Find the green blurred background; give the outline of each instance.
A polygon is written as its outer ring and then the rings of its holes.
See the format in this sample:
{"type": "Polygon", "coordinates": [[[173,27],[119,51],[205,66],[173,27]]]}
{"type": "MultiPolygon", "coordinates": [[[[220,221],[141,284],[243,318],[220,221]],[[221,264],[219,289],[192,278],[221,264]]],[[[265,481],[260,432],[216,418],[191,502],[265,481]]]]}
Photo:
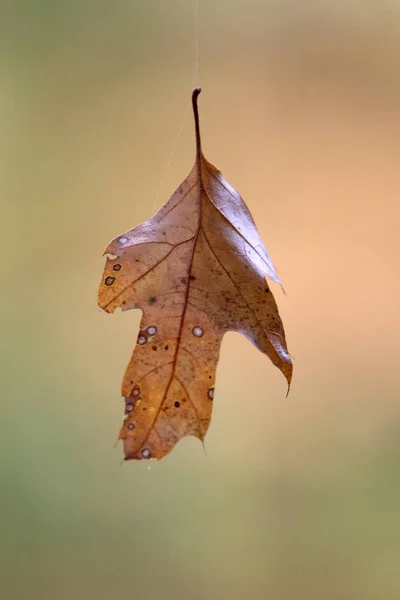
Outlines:
{"type": "Polygon", "coordinates": [[[102,252],[110,239],[150,217],[186,175],[194,161],[194,138],[190,111],[167,173],[169,156],[190,100],[194,65],[194,9],[192,0],[52,0],[2,0],[0,11],[0,184],[3,255],[1,283],[1,512],[0,597],[5,600],[67,600],[128,598],[178,600],[398,600],[400,596],[400,504],[399,301],[400,5],[394,1],[199,0],[200,104],[204,152],[246,199],[284,283],[287,297],[274,287],[295,364],[293,387],[287,400],[284,377],[244,337],[231,333],[224,338],[218,372],[213,418],[206,440],[206,455],[196,439],[185,438],[165,460],[148,470],[148,463],[123,463],[121,446],[114,447],[123,412],[119,386],[137,334],[139,311],[109,316],[96,308],[97,289],[104,263],[102,252]]]}

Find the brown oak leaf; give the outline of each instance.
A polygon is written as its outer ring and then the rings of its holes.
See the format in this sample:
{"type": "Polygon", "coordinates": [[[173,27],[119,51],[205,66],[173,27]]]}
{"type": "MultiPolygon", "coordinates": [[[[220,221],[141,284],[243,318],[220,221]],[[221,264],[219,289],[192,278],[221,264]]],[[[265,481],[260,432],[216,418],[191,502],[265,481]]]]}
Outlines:
{"type": "Polygon", "coordinates": [[[108,246],[105,252],[114,256],[107,259],[98,297],[99,306],[110,314],[119,306],[123,310],[139,308],[143,313],[136,345],[122,382],[122,394],[125,398],[125,418],[120,432],[126,459],[163,458],[183,436],[191,435],[203,440],[210,423],[216,371],[222,337],[226,331],[236,331],[243,334],[281,370],[290,386],[293,366],[287,350],[284,331],[275,300],[266,281],[266,276],[279,283],[278,277],[265,248],[249,211],[241,197],[226,181],[218,170],[204,158],[201,148],[197,99],[201,90],[195,89],[192,96],[196,135],[196,161],[188,176],[153,218],[116,238],[108,246]]]}

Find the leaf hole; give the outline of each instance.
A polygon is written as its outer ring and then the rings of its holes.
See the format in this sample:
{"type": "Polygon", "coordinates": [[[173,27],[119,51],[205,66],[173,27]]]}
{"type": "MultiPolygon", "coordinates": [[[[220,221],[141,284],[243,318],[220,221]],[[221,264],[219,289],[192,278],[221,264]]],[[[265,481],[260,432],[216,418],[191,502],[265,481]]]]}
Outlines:
{"type": "Polygon", "coordinates": [[[192,334],[196,337],[201,337],[204,335],[204,331],[200,326],[196,326],[192,328],[192,334]]]}

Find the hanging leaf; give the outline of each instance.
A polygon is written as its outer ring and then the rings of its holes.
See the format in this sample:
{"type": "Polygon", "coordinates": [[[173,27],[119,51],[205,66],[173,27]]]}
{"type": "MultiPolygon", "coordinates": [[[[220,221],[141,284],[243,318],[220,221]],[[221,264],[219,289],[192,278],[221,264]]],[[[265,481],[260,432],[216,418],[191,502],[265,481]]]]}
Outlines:
{"type": "Polygon", "coordinates": [[[105,252],[116,257],[107,259],[98,297],[100,307],[110,314],[119,306],[124,310],[140,308],[143,314],[135,348],[122,382],[122,394],[125,398],[125,415],[119,438],[124,441],[125,459],[163,458],[183,436],[193,435],[203,441],[211,419],[216,369],[222,337],[226,331],[237,331],[243,334],[281,370],[290,386],[293,366],[287,351],[284,331],[274,298],[266,281],[266,276],[279,283],[279,279],[260,237],[250,212],[239,195],[225,180],[220,172],[203,157],[201,146],[197,101],[201,89],[195,89],[192,96],[196,133],[196,159],[193,169],[168,201],[152,219],[119,236],[109,244],[105,252]]]}

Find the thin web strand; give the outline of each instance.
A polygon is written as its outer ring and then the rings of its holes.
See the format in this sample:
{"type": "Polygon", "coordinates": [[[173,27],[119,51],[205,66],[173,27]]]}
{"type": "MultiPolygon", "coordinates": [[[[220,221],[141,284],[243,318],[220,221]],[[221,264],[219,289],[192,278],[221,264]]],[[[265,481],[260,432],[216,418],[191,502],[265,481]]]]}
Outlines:
{"type": "MultiPolygon", "coordinates": [[[[188,103],[177,135],[172,147],[168,161],[163,173],[156,195],[151,212],[153,214],[158,205],[165,179],[173,160],[191,107],[191,103],[188,103]]],[[[199,6],[199,0],[193,0],[194,8],[194,66],[192,84],[192,89],[199,86],[199,6]]]]}

